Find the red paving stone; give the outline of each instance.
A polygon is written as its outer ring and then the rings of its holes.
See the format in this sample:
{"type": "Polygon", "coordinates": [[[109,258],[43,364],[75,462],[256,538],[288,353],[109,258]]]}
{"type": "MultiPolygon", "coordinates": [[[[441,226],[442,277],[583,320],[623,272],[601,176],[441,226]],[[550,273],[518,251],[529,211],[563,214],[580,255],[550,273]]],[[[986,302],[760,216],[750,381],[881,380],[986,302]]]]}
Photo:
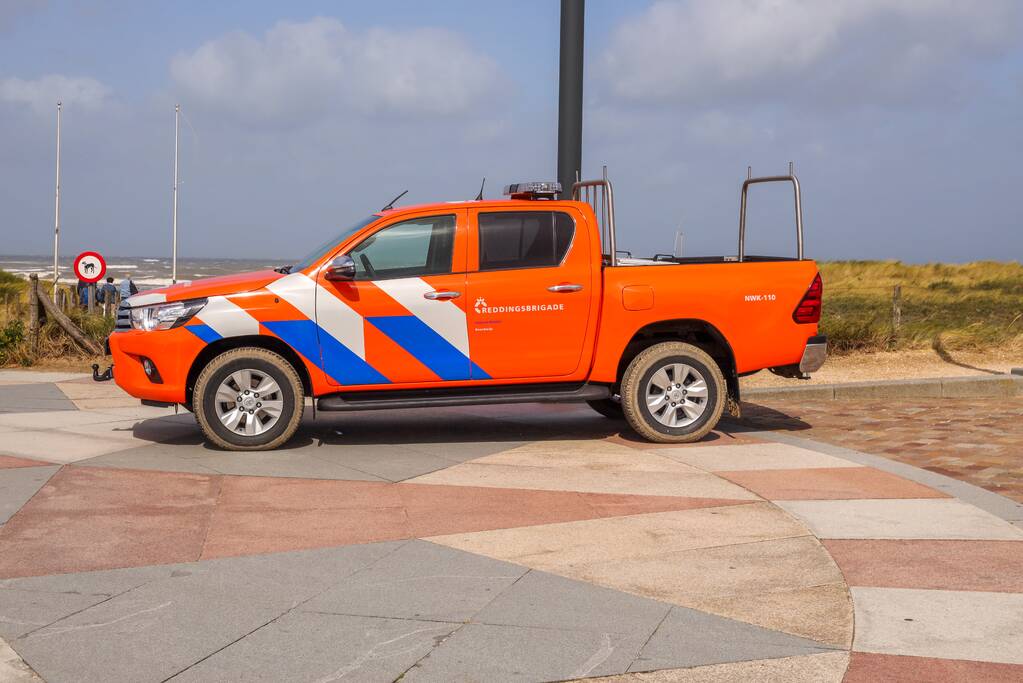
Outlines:
{"type": "Polygon", "coordinates": [[[221,506],[216,509],[202,554],[202,559],[258,554],[412,538],[414,535],[403,508],[397,508],[274,510],[270,504],[264,511],[233,509],[221,506]]]}
{"type": "Polygon", "coordinates": [[[1023,496],[1023,395],[1011,398],[826,401],[770,400],[761,405],[743,404],[743,419],[738,423],[748,428],[787,431],[801,437],[827,442],[878,455],[965,481],[1022,502],[1023,496]]]}
{"type": "Polygon", "coordinates": [[[806,468],[775,470],[751,470],[715,472],[719,476],[726,478],[770,500],[827,500],[850,499],[929,498],[946,498],[946,494],[895,475],[871,468],[806,468]]]}
{"type": "Polygon", "coordinates": [[[203,554],[203,558],[262,553],[507,528],[607,517],[745,503],[749,501],[587,493],[441,485],[232,477],[225,477],[221,501],[215,512],[203,554]]]}
{"type": "Polygon", "coordinates": [[[44,466],[52,466],[54,463],[39,461],[12,456],[0,455],[0,469],[18,468],[44,466]]]}
{"type": "Polygon", "coordinates": [[[1000,592],[1023,592],[1023,541],[902,540],[822,540],[825,546],[840,568],[848,584],[853,586],[1000,592]]]}
{"type": "Polygon", "coordinates": [[[1023,665],[972,661],[853,652],[844,679],[845,683],[874,683],[887,682],[910,683],[956,683],[961,682],[980,683],[1017,683],[1023,679],[1023,665]]]}
{"type": "Polygon", "coordinates": [[[180,473],[160,473],[65,466],[53,476],[26,505],[0,529],[0,578],[170,563],[198,559],[219,485],[219,477],[180,473]]]}
{"type": "Polygon", "coordinates": [[[543,524],[634,514],[744,504],[750,501],[433,485],[205,475],[66,466],[0,530],[0,578],[192,561],[197,559],[273,552],[543,524]]]}

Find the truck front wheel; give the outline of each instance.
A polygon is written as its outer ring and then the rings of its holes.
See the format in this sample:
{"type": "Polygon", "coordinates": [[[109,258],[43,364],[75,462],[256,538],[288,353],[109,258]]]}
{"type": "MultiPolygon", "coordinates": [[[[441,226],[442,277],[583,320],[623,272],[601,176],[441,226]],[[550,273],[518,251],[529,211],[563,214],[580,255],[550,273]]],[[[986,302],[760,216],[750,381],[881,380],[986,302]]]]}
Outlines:
{"type": "Polygon", "coordinates": [[[697,441],[703,437],[718,423],[725,404],[726,386],[720,369],[713,359],[698,347],[680,342],[665,342],[649,347],[635,357],[625,371],[621,385],[622,406],[626,420],[635,431],[649,441],[664,443],[683,443],[697,441]]]}
{"type": "Polygon", "coordinates": [[[207,439],[221,448],[229,450],[271,450],[286,442],[298,428],[304,408],[303,384],[293,366],[280,355],[259,347],[245,347],[224,352],[209,362],[199,375],[193,391],[193,406],[197,421],[207,439]]]}

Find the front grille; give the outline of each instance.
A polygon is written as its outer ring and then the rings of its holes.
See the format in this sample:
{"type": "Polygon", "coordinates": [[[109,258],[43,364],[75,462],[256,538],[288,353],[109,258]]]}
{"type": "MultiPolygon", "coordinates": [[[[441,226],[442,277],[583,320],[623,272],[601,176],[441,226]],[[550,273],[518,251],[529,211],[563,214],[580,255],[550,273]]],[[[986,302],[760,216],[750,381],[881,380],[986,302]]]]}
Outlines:
{"type": "Polygon", "coordinates": [[[131,329],[130,314],[130,307],[127,303],[127,301],[122,301],[117,310],[115,329],[115,331],[125,331],[131,329]]]}

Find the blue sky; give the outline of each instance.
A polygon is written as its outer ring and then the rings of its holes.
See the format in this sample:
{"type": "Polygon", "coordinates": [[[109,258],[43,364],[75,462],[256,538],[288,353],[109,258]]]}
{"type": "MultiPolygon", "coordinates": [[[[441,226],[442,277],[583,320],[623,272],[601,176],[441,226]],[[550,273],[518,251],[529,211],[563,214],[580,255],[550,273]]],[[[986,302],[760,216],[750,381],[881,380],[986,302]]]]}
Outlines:
{"type": "MultiPolygon", "coordinates": [[[[511,181],[554,178],[559,6],[554,0],[514,2],[216,2],[139,3],[110,0],[5,0],[0,13],[0,253],[46,253],[52,248],[54,104],[64,100],[62,250],[68,255],[89,247],[113,255],[166,255],[170,248],[173,106],[180,101],[187,118],[182,135],[180,254],[291,259],[339,227],[375,210],[404,188],[409,202],[472,198],[485,174],[490,197],[511,181]]],[[[588,1],[583,175],[597,175],[605,162],[617,186],[619,244],[640,254],[671,250],[675,231],[682,229],[689,254],[735,252],[739,184],[749,163],[757,174],[780,172],[792,158],[803,183],[808,255],[823,259],[894,258],[910,261],[1018,260],[1023,252],[1023,213],[1014,197],[1023,183],[1023,7],[1015,0],[831,0],[668,0],[653,2],[588,1]]],[[[751,198],[749,252],[786,254],[794,250],[790,199],[781,188],[756,188],[751,198]]]]}

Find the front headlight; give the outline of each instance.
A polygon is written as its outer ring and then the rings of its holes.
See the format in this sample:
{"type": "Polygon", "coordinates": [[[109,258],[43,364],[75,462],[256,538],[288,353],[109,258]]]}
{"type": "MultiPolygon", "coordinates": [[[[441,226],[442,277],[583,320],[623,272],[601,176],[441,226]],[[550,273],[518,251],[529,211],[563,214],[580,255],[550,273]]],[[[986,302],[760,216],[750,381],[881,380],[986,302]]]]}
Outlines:
{"type": "Polygon", "coordinates": [[[191,300],[137,307],[130,309],[131,328],[147,331],[175,328],[184,324],[198,313],[207,303],[207,299],[196,299],[191,300]]]}

